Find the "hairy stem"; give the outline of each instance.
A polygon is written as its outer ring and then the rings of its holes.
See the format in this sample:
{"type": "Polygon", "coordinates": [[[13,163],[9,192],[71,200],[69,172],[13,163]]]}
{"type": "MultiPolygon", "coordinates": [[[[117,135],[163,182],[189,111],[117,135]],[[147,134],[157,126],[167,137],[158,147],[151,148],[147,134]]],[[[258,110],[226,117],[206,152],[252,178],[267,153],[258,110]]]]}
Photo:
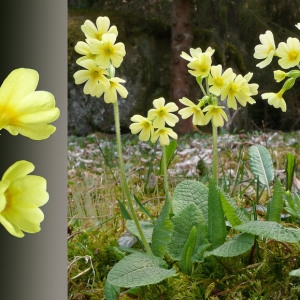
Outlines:
{"type": "Polygon", "coordinates": [[[114,111],[115,124],[117,147],[119,163],[119,165],[121,176],[121,184],[123,193],[124,193],[128,203],[131,214],[132,217],[138,230],[140,237],[145,249],[146,249],[147,253],[152,254],[152,252],[150,246],[147,242],[144,235],[140,225],[135,211],[133,205],[132,200],[128,186],[126,177],[125,172],[122,154],[122,148],[121,137],[120,126],[119,113],[118,102],[114,102],[116,103],[113,103],[114,111]]]}
{"type": "MultiPolygon", "coordinates": [[[[162,152],[163,170],[164,182],[164,186],[166,197],[166,201],[171,201],[169,193],[168,181],[167,168],[166,148],[166,147],[167,146],[162,146],[162,152]]],[[[170,203],[170,214],[173,214],[172,203],[170,203]]]]}
{"type": "Polygon", "coordinates": [[[216,184],[218,184],[218,161],[217,144],[217,136],[218,138],[217,127],[213,125],[212,124],[213,136],[213,176],[215,180],[216,184]]]}

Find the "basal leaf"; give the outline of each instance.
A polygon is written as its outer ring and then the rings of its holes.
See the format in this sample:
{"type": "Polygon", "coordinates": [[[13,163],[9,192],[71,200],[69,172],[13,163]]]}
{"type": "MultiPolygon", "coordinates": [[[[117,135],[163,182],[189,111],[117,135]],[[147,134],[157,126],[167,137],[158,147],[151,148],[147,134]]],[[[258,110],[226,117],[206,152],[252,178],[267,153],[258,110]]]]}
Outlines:
{"type": "Polygon", "coordinates": [[[237,226],[236,225],[235,229],[240,231],[254,235],[257,235],[262,237],[269,238],[279,241],[288,242],[294,243],[300,241],[300,229],[288,228],[281,225],[276,222],[266,221],[250,221],[237,226]]]}
{"type": "Polygon", "coordinates": [[[260,145],[255,145],[257,146],[251,146],[249,149],[250,167],[252,172],[255,177],[258,177],[259,182],[264,185],[267,186],[267,187],[269,191],[269,182],[273,180],[274,178],[274,171],[273,164],[269,151],[264,147],[260,145]]]}
{"type": "Polygon", "coordinates": [[[190,232],[186,242],[183,248],[182,255],[180,263],[181,270],[183,274],[190,275],[191,275],[192,271],[192,257],[195,251],[196,244],[197,240],[197,230],[196,226],[193,226],[190,232]]]}
{"type": "Polygon", "coordinates": [[[129,255],[125,257],[115,265],[113,267],[108,274],[107,281],[111,284],[116,286],[128,288],[148,285],[157,283],[163,280],[176,274],[176,270],[172,268],[173,269],[165,269],[165,262],[160,258],[143,253],[135,253],[129,255]]]}
{"type": "Polygon", "coordinates": [[[220,257],[232,257],[240,255],[248,251],[253,246],[254,242],[254,236],[250,234],[244,233],[243,233],[236,236],[231,240],[225,243],[211,251],[208,251],[204,253],[204,257],[208,257],[208,256],[212,255],[220,257]]]}
{"type": "MultiPolygon", "coordinates": [[[[154,226],[152,222],[146,221],[139,221],[139,223],[144,234],[145,238],[148,243],[151,243],[152,238],[153,228],[154,226]]],[[[136,226],[133,220],[127,220],[126,222],[126,226],[129,231],[140,239],[140,235],[136,226]]]]}
{"type": "Polygon", "coordinates": [[[277,179],[275,183],[273,195],[271,201],[268,206],[268,216],[267,220],[269,221],[273,221],[279,223],[281,222],[281,215],[283,207],[283,192],[281,184],[280,179],[277,179]]]}
{"type": "Polygon", "coordinates": [[[215,181],[211,178],[209,181],[208,209],[208,239],[212,246],[212,250],[223,244],[226,238],[227,233],[225,220],[224,213],[221,202],[219,189],[215,181]]]}
{"type": "Polygon", "coordinates": [[[153,227],[152,243],[151,247],[154,255],[163,258],[167,250],[167,247],[171,239],[172,234],[173,230],[173,224],[169,217],[170,200],[166,200],[166,201],[163,207],[160,215],[155,224],[154,229],[153,227]]]}
{"type": "Polygon", "coordinates": [[[295,161],[296,163],[295,155],[291,154],[293,153],[288,153],[287,156],[286,164],[285,168],[286,178],[286,191],[290,191],[293,183],[293,179],[295,167],[295,161]]]}
{"type": "Polygon", "coordinates": [[[117,300],[120,292],[120,287],[116,286],[113,285],[106,281],[104,290],[105,294],[105,299],[108,300],[117,300]]]}
{"type": "Polygon", "coordinates": [[[221,190],[220,191],[220,198],[222,206],[225,216],[229,222],[233,227],[238,225],[244,222],[248,221],[248,219],[244,213],[237,205],[235,201],[233,200],[221,190]]]}
{"type": "Polygon", "coordinates": [[[183,249],[191,230],[194,225],[197,229],[197,236],[196,249],[203,243],[207,241],[207,226],[200,210],[196,205],[196,204],[192,202],[186,207],[181,211],[174,215],[172,219],[173,225],[173,233],[170,244],[168,246],[168,253],[172,259],[177,260],[181,260],[182,256],[183,249]]]}
{"type": "Polygon", "coordinates": [[[197,207],[201,210],[203,216],[206,223],[208,222],[208,190],[207,186],[200,182],[191,180],[185,180],[178,184],[175,189],[174,192],[172,204],[173,204],[173,211],[175,215],[182,210],[191,203],[195,203],[197,207]]]}

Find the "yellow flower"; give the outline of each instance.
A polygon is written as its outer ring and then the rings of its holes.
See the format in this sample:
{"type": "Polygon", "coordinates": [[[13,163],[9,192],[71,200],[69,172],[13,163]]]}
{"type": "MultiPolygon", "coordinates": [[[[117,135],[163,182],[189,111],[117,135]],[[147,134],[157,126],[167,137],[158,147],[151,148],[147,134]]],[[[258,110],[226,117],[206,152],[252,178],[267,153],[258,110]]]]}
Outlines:
{"type": "Polygon", "coordinates": [[[300,61],[300,42],[297,38],[293,38],[289,37],[286,42],[288,43],[280,42],[276,51],[277,56],[281,58],[278,61],[279,65],[284,69],[286,69],[291,68],[298,65],[300,61]]]}
{"type": "Polygon", "coordinates": [[[84,24],[81,27],[82,30],[87,38],[92,38],[100,40],[102,39],[103,34],[108,33],[112,33],[118,36],[118,32],[116,26],[111,26],[109,29],[110,23],[110,21],[108,17],[98,17],[96,21],[96,25],[92,22],[90,20],[86,20],[84,24]]]}
{"type": "Polygon", "coordinates": [[[6,129],[10,134],[15,135],[19,134],[35,140],[40,140],[48,138],[56,130],[55,126],[48,124],[54,121],[59,117],[60,111],[55,105],[55,98],[51,93],[44,91],[35,91],[39,80],[39,75],[37,71],[30,69],[19,68],[11,72],[0,87],[0,129],[6,129]]]}
{"type": "Polygon", "coordinates": [[[173,139],[177,139],[177,134],[171,128],[167,128],[163,127],[156,130],[153,134],[151,138],[151,142],[154,143],[158,140],[159,140],[161,146],[164,146],[169,145],[170,141],[169,137],[172,137],[173,139]]]}
{"type": "Polygon", "coordinates": [[[89,40],[89,43],[91,48],[91,52],[97,55],[95,59],[95,62],[99,65],[104,68],[108,67],[111,62],[114,67],[118,68],[121,64],[126,53],[124,44],[120,42],[115,44],[115,42],[117,37],[115,34],[111,34],[105,33],[107,34],[103,34],[102,39],[101,41],[95,39],[89,40]]]}
{"type": "Polygon", "coordinates": [[[152,122],[150,121],[146,118],[140,115],[133,115],[135,116],[131,117],[131,121],[134,122],[129,127],[133,135],[139,133],[139,139],[142,141],[148,141],[153,133],[153,129],[152,122]]]}
{"type": "Polygon", "coordinates": [[[265,34],[260,34],[259,38],[262,44],[256,46],[255,49],[254,58],[259,59],[265,59],[256,65],[256,66],[262,68],[263,68],[270,64],[275,54],[275,46],[274,37],[272,32],[268,30],[265,34]]]}
{"type": "Polygon", "coordinates": [[[40,231],[40,224],[44,218],[44,213],[38,208],[48,201],[49,196],[46,190],[46,180],[42,177],[34,175],[27,175],[34,170],[34,165],[27,161],[21,160],[23,161],[18,161],[8,168],[4,174],[0,182],[0,222],[6,229],[9,233],[17,237],[23,237],[24,235],[23,231],[30,233],[35,233],[40,231]]]}
{"type": "Polygon", "coordinates": [[[93,54],[90,49],[90,45],[86,42],[78,41],[75,47],[75,51],[79,54],[83,55],[83,56],[77,59],[76,62],[78,65],[81,61],[89,59],[94,60],[95,60],[96,56],[96,54],[93,54]]]}
{"type": "Polygon", "coordinates": [[[294,26],[296,26],[296,28],[300,30],[300,23],[298,23],[294,26]]]}
{"type": "Polygon", "coordinates": [[[148,119],[153,120],[153,126],[156,128],[163,128],[165,125],[165,123],[172,127],[179,121],[178,117],[174,114],[171,112],[174,112],[178,110],[178,108],[176,104],[172,102],[170,102],[165,105],[165,99],[162,97],[159,98],[154,100],[153,103],[154,109],[150,109],[148,113],[148,119]]]}
{"type": "Polygon", "coordinates": [[[208,83],[210,86],[209,91],[214,94],[214,95],[219,96],[221,92],[221,90],[225,85],[226,81],[231,79],[230,78],[235,75],[234,74],[231,68],[226,69],[222,75],[222,66],[220,65],[216,65],[218,66],[211,66],[209,78],[208,76],[208,83]]]}
{"type": "Polygon", "coordinates": [[[84,86],[83,92],[86,94],[89,94],[93,96],[99,97],[103,94],[104,90],[108,89],[110,84],[110,83],[106,76],[104,75],[108,75],[108,72],[104,69],[98,66],[94,61],[89,59],[90,60],[86,60],[79,62],[79,65],[85,68],[87,70],[81,70],[77,71],[74,75],[75,83],[77,84],[81,84],[85,82],[86,82],[84,86]]]}
{"type": "Polygon", "coordinates": [[[181,109],[178,113],[181,115],[182,119],[186,119],[190,117],[191,116],[193,116],[192,123],[195,125],[205,125],[205,120],[204,115],[200,107],[187,98],[185,97],[182,98],[178,100],[183,104],[187,106],[187,107],[181,109]]]}
{"type": "Polygon", "coordinates": [[[198,59],[193,59],[187,66],[192,70],[188,70],[189,73],[194,76],[197,77],[205,78],[209,73],[211,66],[212,61],[211,56],[211,55],[204,53],[203,53],[196,58],[198,59]]]}
{"type": "MultiPolygon", "coordinates": [[[[186,53],[187,52],[182,51],[181,55],[180,56],[186,60],[191,61],[195,60],[200,59],[203,53],[201,49],[202,48],[195,48],[197,49],[191,48],[190,51],[191,56],[186,53]]],[[[207,55],[212,56],[215,50],[210,47],[208,47],[206,51],[204,53],[207,55]]]]}
{"type": "Polygon", "coordinates": [[[105,90],[104,95],[104,101],[107,103],[115,103],[117,100],[117,92],[119,93],[122,98],[126,98],[128,94],[128,92],[126,88],[120,84],[125,82],[126,81],[118,77],[114,77],[110,79],[109,80],[110,84],[109,88],[105,90]]]}
{"type": "Polygon", "coordinates": [[[282,108],[280,109],[284,112],[286,112],[286,103],[282,96],[283,96],[284,90],[282,89],[277,93],[265,93],[261,95],[262,97],[262,99],[267,99],[269,104],[274,106],[276,108],[282,108]]]}
{"type": "Polygon", "coordinates": [[[231,79],[227,81],[225,86],[221,89],[221,99],[222,101],[226,99],[227,97],[227,104],[229,108],[237,109],[237,100],[242,106],[246,106],[247,102],[251,104],[255,103],[255,100],[250,96],[257,94],[257,90],[258,86],[257,84],[249,84],[248,82],[252,76],[250,72],[249,75],[248,75],[244,77],[241,75],[236,76],[235,74],[229,78],[231,79]]]}
{"type": "Polygon", "coordinates": [[[203,110],[203,112],[207,112],[205,115],[206,124],[208,124],[211,119],[213,126],[217,127],[221,127],[224,126],[224,118],[227,122],[228,120],[227,116],[226,114],[222,108],[224,108],[223,106],[213,105],[207,105],[203,110]]]}

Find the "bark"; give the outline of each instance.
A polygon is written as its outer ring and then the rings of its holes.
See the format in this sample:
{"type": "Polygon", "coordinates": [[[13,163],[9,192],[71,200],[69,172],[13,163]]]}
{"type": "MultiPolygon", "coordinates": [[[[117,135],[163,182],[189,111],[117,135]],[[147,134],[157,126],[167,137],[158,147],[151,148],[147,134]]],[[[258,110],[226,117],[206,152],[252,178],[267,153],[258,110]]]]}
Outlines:
{"type": "MultiPolygon", "coordinates": [[[[172,101],[178,105],[179,109],[184,106],[178,100],[184,96],[188,98],[190,91],[191,75],[188,74],[187,61],[181,58],[180,55],[182,51],[189,53],[189,50],[192,44],[193,35],[192,18],[193,16],[194,0],[174,0],[172,8],[172,20],[171,24],[172,28],[171,47],[172,51],[171,78],[171,89],[172,101]]],[[[194,129],[191,120],[191,118],[184,120],[179,116],[180,121],[177,124],[175,128],[176,132],[180,134],[184,134],[194,129]]]]}

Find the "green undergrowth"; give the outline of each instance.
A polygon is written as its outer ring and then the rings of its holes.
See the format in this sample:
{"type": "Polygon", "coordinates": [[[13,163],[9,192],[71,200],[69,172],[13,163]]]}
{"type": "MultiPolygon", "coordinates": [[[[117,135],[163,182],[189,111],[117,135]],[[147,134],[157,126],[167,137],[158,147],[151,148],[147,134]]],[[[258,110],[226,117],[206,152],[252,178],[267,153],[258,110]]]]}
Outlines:
{"type": "MultiPolygon", "coordinates": [[[[99,134],[92,134],[86,137],[69,136],[69,163],[68,236],[68,291],[70,300],[104,299],[104,288],[108,272],[125,255],[118,247],[118,240],[127,229],[118,204],[123,198],[118,177],[117,156],[114,136],[99,134]]],[[[192,275],[185,275],[181,272],[158,283],[130,290],[122,289],[119,299],[250,299],[298,299],[300,295],[300,277],[288,276],[291,271],[300,268],[300,244],[259,239],[257,247],[239,256],[226,258],[214,256],[207,257],[203,262],[193,264],[192,275]]],[[[299,150],[299,133],[277,133],[270,143],[267,138],[274,133],[255,132],[246,134],[235,134],[228,146],[226,132],[219,136],[220,184],[226,193],[238,199],[238,205],[251,211],[251,202],[257,192],[250,188],[249,156],[247,151],[257,137],[269,151],[275,168],[279,172],[275,174],[284,183],[284,177],[281,171],[285,169],[285,162],[287,153],[293,153],[296,158],[296,175],[299,179],[299,165],[300,161],[299,150]],[[228,176],[229,172],[233,171],[234,175],[228,176]]],[[[160,161],[159,148],[149,151],[154,147],[138,146],[138,139],[123,134],[124,161],[129,186],[134,186],[135,195],[153,218],[157,218],[164,203],[163,181],[158,166],[160,161]]],[[[192,178],[183,173],[170,175],[170,191],[173,195],[175,186],[186,178],[206,183],[211,175],[211,165],[207,162],[206,157],[202,157],[197,166],[197,172],[192,178]]],[[[204,147],[211,144],[211,136],[197,132],[178,138],[178,152],[191,147],[191,141],[196,140],[200,141],[204,147]]],[[[282,224],[298,228],[297,219],[289,217],[282,220],[282,224]]],[[[176,152],[168,169],[172,170],[176,164],[188,158],[178,156],[176,152]]],[[[136,206],[139,220],[149,220],[148,216],[136,206]]],[[[170,267],[179,270],[180,265],[170,258],[166,258],[170,267]]],[[[236,235],[235,229],[227,229],[227,239],[236,235]]],[[[260,204],[265,206],[266,190],[260,197],[260,204]]],[[[258,219],[263,220],[267,217],[258,210],[258,219]]],[[[132,249],[141,250],[141,245],[137,242],[132,249]]]]}

